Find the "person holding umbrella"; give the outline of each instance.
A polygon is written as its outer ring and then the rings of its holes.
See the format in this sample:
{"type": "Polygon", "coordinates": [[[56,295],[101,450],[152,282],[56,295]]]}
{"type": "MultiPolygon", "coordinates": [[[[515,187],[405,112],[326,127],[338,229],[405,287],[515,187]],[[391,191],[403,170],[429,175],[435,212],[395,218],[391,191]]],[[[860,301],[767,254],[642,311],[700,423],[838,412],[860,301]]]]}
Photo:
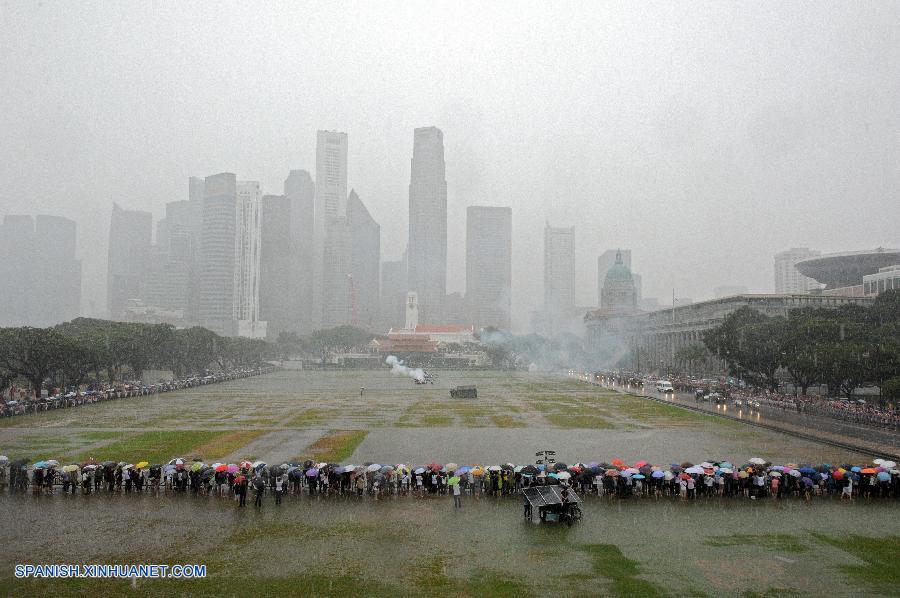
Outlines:
{"type": "Polygon", "coordinates": [[[246,507],[247,481],[246,476],[242,475],[238,475],[234,480],[234,484],[235,492],[239,500],[239,507],[246,507]]]}
{"type": "Polygon", "coordinates": [[[254,505],[258,508],[262,506],[262,499],[264,492],[265,486],[265,482],[261,477],[257,476],[254,480],[255,501],[254,505]]]}

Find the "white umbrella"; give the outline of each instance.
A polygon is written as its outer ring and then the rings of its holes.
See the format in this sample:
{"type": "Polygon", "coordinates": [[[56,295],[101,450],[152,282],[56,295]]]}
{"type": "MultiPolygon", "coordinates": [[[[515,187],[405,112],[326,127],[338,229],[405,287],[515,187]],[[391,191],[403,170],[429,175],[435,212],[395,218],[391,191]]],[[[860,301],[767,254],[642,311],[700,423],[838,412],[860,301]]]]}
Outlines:
{"type": "Polygon", "coordinates": [[[0,455],[0,464],[4,464],[8,462],[9,461],[8,457],[4,455],[0,455]]]}
{"type": "Polygon", "coordinates": [[[496,465],[492,465],[487,468],[488,470],[493,472],[497,472],[501,471],[501,467],[496,465]]]}
{"type": "Polygon", "coordinates": [[[897,466],[896,462],[892,461],[889,461],[885,460],[879,465],[882,467],[887,470],[895,469],[897,466]]]}
{"type": "Polygon", "coordinates": [[[767,462],[763,459],[758,457],[754,457],[750,459],[749,458],[749,463],[757,465],[763,465],[767,462]]]}
{"type": "Polygon", "coordinates": [[[699,465],[699,466],[703,468],[713,468],[714,466],[712,463],[708,462],[704,462],[699,465]]]}
{"type": "Polygon", "coordinates": [[[375,472],[380,470],[381,469],[381,465],[377,464],[373,464],[369,466],[368,465],[367,471],[371,472],[375,472]]]}
{"type": "Polygon", "coordinates": [[[561,480],[567,480],[571,478],[571,474],[566,471],[561,472],[557,473],[557,478],[561,480]]]}
{"type": "Polygon", "coordinates": [[[789,471],[789,474],[794,477],[799,477],[801,476],[801,472],[800,471],[796,469],[793,469],[789,471]]]}
{"type": "Polygon", "coordinates": [[[780,472],[776,471],[770,473],[770,475],[773,477],[781,477],[782,475],[780,472]]]}

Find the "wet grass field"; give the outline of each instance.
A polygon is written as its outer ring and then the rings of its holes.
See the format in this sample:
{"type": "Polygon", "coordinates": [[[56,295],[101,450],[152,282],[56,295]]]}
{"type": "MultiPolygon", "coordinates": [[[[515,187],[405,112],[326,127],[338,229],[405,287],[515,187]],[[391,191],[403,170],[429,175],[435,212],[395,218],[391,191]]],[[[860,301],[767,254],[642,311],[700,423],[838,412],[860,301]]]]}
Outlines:
{"type": "MultiPolygon", "coordinates": [[[[900,521],[897,502],[779,501],[613,501],[587,497],[582,522],[573,527],[524,523],[519,499],[464,499],[463,509],[454,509],[449,497],[382,500],[339,498],[320,500],[289,496],[279,508],[268,495],[262,509],[238,509],[231,498],[176,496],[8,496],[0,496],[0,592],[7,594],[245,594],[543,596],[762,595],[897,595],[900,584],[900,521]],[[207,579],[178,581],[16,580],[11,577],[15,563],[200,563],[208,566],[207,579]]],[[[835,462],[871,459],[822,445],[542,374],[495,372],[440,372],[436,385],[419,386],[385,372],[285,372],[154,397],[142,397],[0,421],[0,453],[14,458],[74,460],[84,458],[161,461],[182,455],[214,460],[261,459],[273,463],[304,456],[330,461],[500,463],[533,461],[536,450],[554,449],[565,462],[645,458],[658,463],[723,459],[742,462],[752,456],[784,461],[835,462]],[[479,399],[449,399],[450,386],[476,383],[479,399]]]]}

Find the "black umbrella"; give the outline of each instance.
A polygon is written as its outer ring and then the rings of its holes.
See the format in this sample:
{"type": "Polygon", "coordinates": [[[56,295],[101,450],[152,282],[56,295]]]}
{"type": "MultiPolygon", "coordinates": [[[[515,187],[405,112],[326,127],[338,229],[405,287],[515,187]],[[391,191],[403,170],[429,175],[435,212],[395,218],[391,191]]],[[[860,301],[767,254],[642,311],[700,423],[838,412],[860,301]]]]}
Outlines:
{"type": "Polygon", "coordinates": [[[262,478],[258,477],[257,477],[253,479],[253,483],[256,488],[261,489],[265,487],[265,482],[262,478]]]}
{"type": "Polygon", "coordinates": [[[568,467],[565,463],[559,462],[554,465],[553,469],[558,472],[564,471],[568,469],[568,467]]]}
{"type": "Polygon", "coordinates": [[[520,470],[521,474],[526,475],[538,475],[540,470],[535,466],[533,465],[527,465],[520,470]]]}

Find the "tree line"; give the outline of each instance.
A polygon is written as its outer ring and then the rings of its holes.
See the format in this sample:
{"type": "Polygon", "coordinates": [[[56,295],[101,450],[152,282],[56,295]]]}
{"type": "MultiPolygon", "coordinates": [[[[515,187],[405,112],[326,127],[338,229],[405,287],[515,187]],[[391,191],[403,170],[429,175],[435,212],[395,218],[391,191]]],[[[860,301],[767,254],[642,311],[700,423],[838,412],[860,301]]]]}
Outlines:
{"type": "Polygon", "coordinates": [[[819,308],[804,308],[790,311],[787,316],[769,317],[751,308],[744,307],[726,316],[720,325],[705,334],[704,343],[707,349],[725,362],[731,374],[757,386],[777,390],[780,377],[786,375],[803,395],[811,386],[826,385],[831,396],[849,396],[858,388],[872,385],[880,388],[884,398],[900,398],[900,290],[882,292],[870,306],[850,304],[835,309],[819,308]]]}
{"type": "Polygon", "coordinates": [[[26,381],[38,394],[46,382],[56,387],[65,388],[89,382],[120,381],[126,373],[134,380],[140,380],[147,369],[171,370],[176,378],[203,372],[212,367],[227,369],[256,366],[272,353],[272,346],[262,340],[224,337],[202,327],[175,329],[172,325],[119,322],[87,318],[78,318],[69,322],[46,328],[22,327],[0,328],[0,390],[19,380],[26,381]]]}

